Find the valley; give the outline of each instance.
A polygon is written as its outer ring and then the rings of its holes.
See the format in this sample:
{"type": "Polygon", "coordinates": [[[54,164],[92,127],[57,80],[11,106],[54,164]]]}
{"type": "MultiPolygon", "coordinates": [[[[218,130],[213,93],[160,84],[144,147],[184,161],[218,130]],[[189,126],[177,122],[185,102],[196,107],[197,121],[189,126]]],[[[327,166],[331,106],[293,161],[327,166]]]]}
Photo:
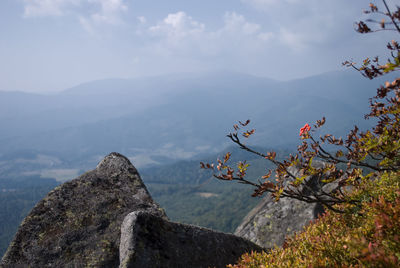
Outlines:
{"type": "Polygon", "coordinates": [[[211,173],[200,169],[199,161],[213,162],[228,151],[233,152],[232,162],[247,159],[251,165],[249,175],[254,181],[266,172],[266,162],[232,147],[226,136],[238,120],[251,119],[250,128],[256,128],[256,133],[247,144],[260,146],[260,150],[276,149],[281,157],[295,151],[299,141],[298,130],[306,122],[311,123],[325,116],[328,120],[323,133],[331,132],[338,136],[343,135],[356,124],[365,129],[373,123],[363,120],[363,112],[368,105],[368,97],[372,96],[381,81],[371,82],[354,73],[336,72],[290,81],[276,81],[265,78],[229,72],[177,75],[137,79],[115,79],[90,82],[52,95],[43,95],[18,92],[0,92],[0,178],[0,227],[0,254],[4,253],[20,222],[35,204],[57,185],[74,178],[94,168],[103,157],[114,150],[126,155],[136,167],[152,196],[166,211],[171,220],[198,225],[226,232],[233,232],[244,216],[261,200],[251,197],[252,190],[249,186],[217,181],[211,173]]]}

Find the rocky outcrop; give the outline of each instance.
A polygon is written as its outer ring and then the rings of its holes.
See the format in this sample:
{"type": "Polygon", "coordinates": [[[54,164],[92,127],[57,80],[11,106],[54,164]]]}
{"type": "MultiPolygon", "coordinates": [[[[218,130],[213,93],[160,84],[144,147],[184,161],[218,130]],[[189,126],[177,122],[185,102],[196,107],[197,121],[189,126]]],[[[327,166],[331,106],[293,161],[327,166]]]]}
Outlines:
{"type": "Polygon", "coordinates": [[[127,158],[117,153],[111,153],[100,162],[95,170],[86,173],[78,178],[57,187],[35,206],[20,226],[15,237],[0,263],[0,268],[37,267],[69,267],[73,268],[88,267],[125,267],[195,267],[224,267],[230,263],[235,263],[244,252],[255,250],[262,250],[259,246],[245,239],[229,234],[222,233],[199,227],[170,222],[164,212],[152,199],[135,168],[127,158]]]}
{"type": "Polygon", "coordinates": [[[127,158],[117,153],[112,153],[101,161],[95,170],[86,173],[79,177],[56,188],[37,204],[21,224],[14,239],[10,245],[0,264],[0,267],[118,267],[119,261],[120,227],[126,215],[133,211],[144,211],[156,216],[166,219],[165,213],[152,199],[135,168],[127,158]]]}
{"type": "MultiPolygon", "coordinates": [[[[324,210],[323,206],[317,202],[311,204],[296,200],[287,198],[282,198],[277,202],[268,194],[244,219],[235,231],[235,235],[245,238],[265,248],[272,248],[274,245],[281,246],[284,242],[286,236],[300,230],[312,220],[316,219],[324,210]]],[[[323,184],[318,176],[313,176],[305,179],[307,185],[317,191],[322,188],[327,192],[333,189],[332,184],[323,184]]],[[[299,177],[299,170],[294,167],[290,167],[290,172],[299,177]]],[[[312,166],[317,167],[324,164],[321,162],[314,162],[312,166]]],[[[302,193],[307,194],[305,188],[302,193]]]]}
{"type": "Polygon", "coordinates": [[[261,251],[260,247],[249,241],[231,234],[226,234],[195,226],[170,222],[160,217],[146,212],[138,211],[129,214],[125,219],[121,227],[120,268],[164,267],[178,268],[180,267],[184,268],[189,267],[193,268],[202,267],[226,267],[226,264],[235,263],[243,253],[252,251],[261,251]]]}

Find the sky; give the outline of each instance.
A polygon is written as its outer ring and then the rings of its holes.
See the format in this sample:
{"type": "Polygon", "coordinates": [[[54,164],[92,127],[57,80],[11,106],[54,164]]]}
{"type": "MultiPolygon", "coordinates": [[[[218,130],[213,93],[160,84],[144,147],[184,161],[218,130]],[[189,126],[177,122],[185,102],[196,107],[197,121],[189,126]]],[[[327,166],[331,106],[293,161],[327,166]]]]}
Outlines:
{"type": "Polygon", "coordinates": [[[224,70],[247,73],[279,80],[289,80],[342,69],[341,62],[350,59],[358,61],[366,57],[379,55],[388,40],[384,34],[361,35],[354,31],[354,22],[366,18],[361,11],[367,8],[370,1],[359,0],[180,0],[0,0],[0,90],[8,91],[13,90],[32,92],[56,92],[88,81],[111,78],[130,78],[182,72],[210,72],[216,70],[224,70]]]}

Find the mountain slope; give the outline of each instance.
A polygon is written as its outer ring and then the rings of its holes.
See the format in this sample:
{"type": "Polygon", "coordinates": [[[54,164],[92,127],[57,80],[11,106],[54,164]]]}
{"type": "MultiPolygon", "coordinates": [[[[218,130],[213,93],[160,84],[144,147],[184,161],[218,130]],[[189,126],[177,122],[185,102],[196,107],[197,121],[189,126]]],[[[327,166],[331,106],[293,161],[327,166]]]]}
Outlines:
{"type": "Polygon", "coordinates": [[[368,104],[368,97],[372,96],[381,81],[370,81],[353,72],[341,72],[329,73],[303,79],[283,82],[242,74],[221,72],[199,75],[150,78],[127,80],[113,80],[97,81],[85,84],[53,96],[11,95],[8,106],[21,102],[27,102],[31,110],[19,110],[17,114],[10,112],[0,117],[0,122],[4,129],[0,143],[1,153],[6,154],[27,149],[42,152],[52,152],[62,156],[81,158],[100,157],[112,151],[118,151],[131,157],[148,159],[147,163],[154,164],[176,159],[186,159],[204,152],[216,152],[230,143],[225,137],[237,120],[251,119],[257,131],[251,142],[264,146],[294,148],[298,143],[298,129],[307,122],[311,123],[324,116],[328,119],[325,130],[333,132],[337,135],[344,135],[355,124],[365,127],[371,124],[363,119],[363,112],[368,104]]]}

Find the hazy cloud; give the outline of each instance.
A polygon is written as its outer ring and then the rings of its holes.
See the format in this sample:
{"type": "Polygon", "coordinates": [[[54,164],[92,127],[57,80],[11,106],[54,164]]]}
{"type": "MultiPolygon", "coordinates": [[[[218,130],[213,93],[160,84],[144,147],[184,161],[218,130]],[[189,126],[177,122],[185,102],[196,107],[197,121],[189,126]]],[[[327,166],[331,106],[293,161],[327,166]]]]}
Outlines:
{"type": "Polygon", "coordinates": [[[276,37],[279,41],[295,50],[300,50],[310,48],[316,44],[330,43],[334,39],[342,38],[341,35],[348,32],[343,30],[351,28],[351,24],[349,24],[348,18],[352,16],[357,18],[357,14],[361,14],[360,6],[360,2],[343,0],[334,1],[326,0],[308,0],[304,1],[296,0],[240,0],[244,3],[265,14],[276,37]]]}
{"type": "Polygon", "coordinates": [[[98,6],[98,11],[90,15],[90,19],[95,23],[117,24],[121,22],[120,16],[121,12],[125,11],[127,10],[127,6],[125,5],[124,0],[88,0],[89,3],[93,5],[98,6]]]}
{"type": "Polygon", "coordinates": [[[25,7],[24,8],[24,17],[29,18],[36,17],[57,16],[61,16],[69,14],[72,14],[78,18],[80,23],[87,31],[92,32],[96,25],[105,24],[116,25],[122,23],[121,14],[128,9],[126,4],[126,0],[24,0],[25,7]]]}
{"type": "Polygon", "coordinates": [[[24,10],[24,16],[27,17],[51,16],[60,16],[65,14],[66,10],[71,8],[75,8],[81,4],[81,0],[24,0],[25,5],[24,10]]]}
{"type": "Polygon", "coordinates": [[[141,16],[137,17],[137,18],[140,23],[140,24],[144,24],[148,21],[147,20],[144,16],[141,16]]]}
{"type": "Polygon", "coordinates": [[[269,41],[273,39],[274,39],[275,35],[274,33],[270,32],[265,32],[258,34],[258,38],[263,41],[269,41]]]}
{"type": "Polygon", "coordinates": [[[369,16],[362,14],[362,9],[369,7],[365,1],[333,0],[223,0],[183,1],[179,0],[161,1],[95,0],[24,0],[0,1],[0,11],[4,22],[2,47],[2,57],[6,59],[0,67],[4,74],[2,89],[14,88],[60,88],[87,80],[111,77],[126,77],[167,73],[225,69],[282,79],[299,77],[341,68],[341,61],[351,59],[358,62],[366,56],[380,55],[390,33],[381,33],[360,36],[353,30],[353,22],[369,16]],[[21,18],[21,5],[24,10],[23,17],[27,19],[42,18],[34,23],[17,23],[21,18]],[[94,35],[89,36],[78,33],[83,28],[94,35]],[[62,23],[53,23],[58,18],[62,18],[62,23]],[[64,73],[69,73],[68,79],[64,73]]]}
{"type": "MultiPolygon", "coordinates": [[[[242,2],[250,4],[258,8],[260,8],[264,9],[272,7],[278,4],[291,4],[301,2],[300,0],[242,0],[242,2]]],[[[302,2],[304,2],[303,0],[302,2]]]]}
{"type": "Polygon", "coordinates": [[[260,31],[261,27],[259,24],[251,23],[247,21],[243,15],[238,14],[234,12],[227,12],[224,17],[224,26],[223,31],[230,32],[236,34],[252,35],[260,31]]]}
{"type": "Polygon", "coordinates": [[[168,49],[168,54],[173,53],[172,49],[178,50],[177,53],[181,54],[185,51],[193,55],[215,55],[224,50],[233,43],[245,43],[251,41],[263,42],[272,39],[272,33],[263,33],[259,24],[248,22],[243,15],[232,12],[226,12],[223,18],[223,26],[213,31],[206,29],[205,23],[197,21],[182,11],[179,12],[167,15],[167,17],[157,24],[148,28],[148,32],[154,37],[159,37],[155,41],[159,47],[158,51],[163,51],[164,54],[168,49]]]}

